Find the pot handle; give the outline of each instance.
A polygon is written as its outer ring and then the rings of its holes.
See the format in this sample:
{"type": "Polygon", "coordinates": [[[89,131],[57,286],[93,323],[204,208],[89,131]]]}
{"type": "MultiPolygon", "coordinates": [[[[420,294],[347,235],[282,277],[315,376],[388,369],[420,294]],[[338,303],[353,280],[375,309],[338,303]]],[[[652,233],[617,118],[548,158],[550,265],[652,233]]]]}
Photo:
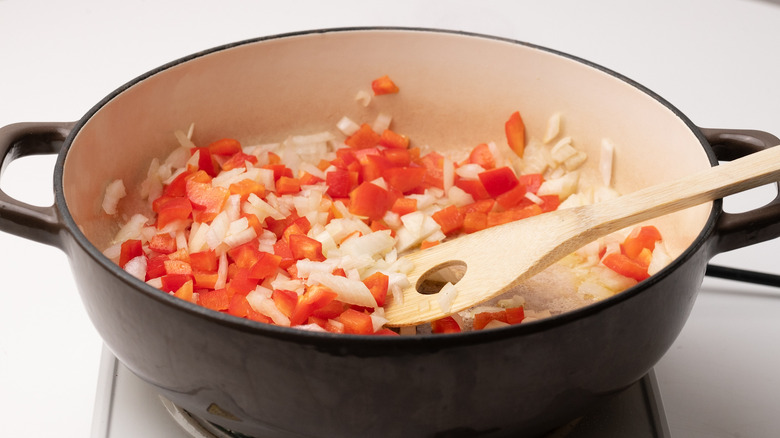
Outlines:
{"type": "MultiPolygon", "coordinates": [[[[21,157],[33,155],[58,154],[74,123],[17,123],[0,128],[0,178],[10,162],[21,157]]],[[[64,228],[54,205],[45,207],[31,205],[13,198],[0,189],[0,230],[28,239],[57,247],[62,248],[61,232],[64,228]]]]}
{"type": "MultiPolygon", "coordinates": [[[[716,237],[713,250],[717,253],[724,252],[780,237],[780,182],[777,182],[778,194],[772,201],[763,206],[747,212],[735,214],[731,213],[722,213],[716,224],[716,237]]],[[[773,146],[780,145],[780,139],[773,135],[762,131],[750,130],[736,130],[699,128],[712,147],[718,160],[729,161],[773,146]]]]}

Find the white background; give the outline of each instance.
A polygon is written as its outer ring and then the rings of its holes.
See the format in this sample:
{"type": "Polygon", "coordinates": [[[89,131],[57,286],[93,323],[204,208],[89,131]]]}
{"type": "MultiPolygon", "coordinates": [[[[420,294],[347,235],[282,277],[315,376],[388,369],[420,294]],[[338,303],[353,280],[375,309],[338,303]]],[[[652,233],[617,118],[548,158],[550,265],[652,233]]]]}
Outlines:
{"type": "MultiPolygon", "coordinates": [[[[418,26],[471,31],[518,39],[564,51],[608,67],[634,79],[670,101],[699,126],[759,129],[780,134],[780,2],[770,0],[554,1],[283,1],[72,1],[0,0],[0,126],[22,121],[76,121],[111,90],[158,65],[206,48],[248,38],[315,28],[379,25],[418,26]]],[[[102,343],[84,312],[63,252],[6,234],[0,236],[0,436],[89,436],[102,343]]],[[[688,326],[657,370],[673,436],[775,436],[780,424],[774,413],[779,403],[780,381],[775,370],[780,368],[780,310],[777,293],[769,288],[749,288],[731,282],[707,280],[688,326]],[[733,294],[748,288],[761,295],[733,294]]],[[[9,167],[2,180],[2,188],[19,199],[47,206],[51,201],[51,158],[19,160],[9,167]]],[[[778,240],[716,257],[718,263],[780,274],[778,240]]],[[[772,190],[757,190],[729,202],[730,209],[745,209],[773,196],[772,190]]]]}

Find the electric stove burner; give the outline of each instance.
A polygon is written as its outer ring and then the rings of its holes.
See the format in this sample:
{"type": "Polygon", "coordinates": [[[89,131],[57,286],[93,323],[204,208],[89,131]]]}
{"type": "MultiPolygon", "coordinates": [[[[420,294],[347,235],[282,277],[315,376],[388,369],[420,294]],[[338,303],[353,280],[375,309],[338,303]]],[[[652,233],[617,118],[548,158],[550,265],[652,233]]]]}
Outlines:
{"type": "MultiPolygon", "coordinates": [[[[158,394],[152,386],[137,377],[119,362],[108,350],[104,349],[100,370],[93,427],[93,438],[133,438],[141,436],[148,438],[252,438],[225,429],[191,414],[158,394]]],[[[625,391],[606,401],[595,411],[552,432],[543,438],[592,438],[610,436],[630,436],[634,438],[667,438],[671,436],[661,402],[659,390],[653,370],[625,391]]]]}

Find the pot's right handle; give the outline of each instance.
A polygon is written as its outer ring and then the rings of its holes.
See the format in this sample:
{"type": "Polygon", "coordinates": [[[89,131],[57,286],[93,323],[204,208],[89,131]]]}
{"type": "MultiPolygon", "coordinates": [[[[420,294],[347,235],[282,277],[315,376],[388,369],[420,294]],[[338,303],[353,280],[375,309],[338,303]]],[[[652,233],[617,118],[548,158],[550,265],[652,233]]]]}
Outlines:
{"type": "MultiPolygon", "coordinates": [[[[780,237],[780,183],[777,183],[778,195],[769,203],[753,210],[742,213],[722,213],[716,225],[716,239],[713,250],[717,253],[728,251],[780,237]]],[[[725,161],[733,160],[760,150],[775,146],[780,145],[780,139],[773,135],[762,131],[750,130],[734,130],[699,128],[712,147],[718,160],[725,161]]]]}
{"type": "MultiPolygon", "coordinates": [[[[0,189],[0,230],[25,238],[61,248],[62,244],[61,232],[64,227],[54,205],[45,207],[35,206],[13,198],[0,189]]],[[[17,123],[0,128],[0,178],[10,162],[18,158],[30,155],[57,154],[60,150],[74,123],[17,123]]],[[[40,177],[40,175],[32,175],[30,177],[40,177]]]]}

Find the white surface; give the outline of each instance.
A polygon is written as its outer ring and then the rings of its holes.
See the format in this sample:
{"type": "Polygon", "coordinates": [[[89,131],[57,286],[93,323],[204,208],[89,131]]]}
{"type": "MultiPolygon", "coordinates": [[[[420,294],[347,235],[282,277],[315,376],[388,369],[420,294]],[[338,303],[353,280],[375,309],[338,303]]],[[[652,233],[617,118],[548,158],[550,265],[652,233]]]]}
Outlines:
{"type": "MultiPolygon", "coordinates": [[[[196,51],[237,40],[290,31],[339,26],[390,25],[435,27],[486,33],[527,41],[577,55],[622,73],[665,97],[700,126],[759,129],[780,134],[780,4],[775,1],[742,0],[586,1],[384,1],[281,2],[201,1],[68,1],[0,0],[0,126],[19,121],[69,121],[79,119],[91,106],[116,87],[161,64],[196,51]]],[[[89,436],[102,346],[80,303],[65,256],[58,250],[0,233],[0,269],[5,279],[0,304],[0,418],[5,436],[89,436]]],[[[774,370],[779,368],[777,300],[704,292],[678,343],[661,363],[657,371],[674,437],[736,436],[767,437],[780,428],[780,421],[775,414],[780,386],[774,370]]],[[[3,177],[3,188],[19,198],[41,204],[50,203],[51,169],[33,169],[47,159],[18,161],[3,177]]],[[[780,242],[775,241],[716,257],[718,263],[779,273],[780,242]]],[[[764,190],[740,197],[740,204],[767,198],[764,190]]],[[[731,291],[735,284],[722,282],[731,291]]]]}

